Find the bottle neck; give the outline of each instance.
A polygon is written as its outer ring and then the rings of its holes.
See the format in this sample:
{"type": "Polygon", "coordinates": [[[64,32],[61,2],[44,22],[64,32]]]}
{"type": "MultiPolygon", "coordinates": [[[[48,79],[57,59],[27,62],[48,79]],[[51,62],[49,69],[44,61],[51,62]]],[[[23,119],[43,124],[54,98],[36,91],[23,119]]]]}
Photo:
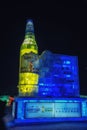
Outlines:
{"type": "Polygon", "coordinates": [[[33,21],[32,20],[28,20],[27,24],[26,24],[25,37],[26,38],[31,38],[35,39],[34,28],[33,21]]]}
{"type": "Polygon", "coordinates": [[[30,38],[35,40],[35,36],[34,33],[30,32],[26,32],[28,33],[25,33],[25,39],[30,38]]]}
{"type": "Polygon", "coordinates": [[[33,22],[29,21],[26,26],[25,35],[24,41],[23,44],[23,48],[22,46],[23,49],[26,48],[28,49],[28,52],[33,52],[37,54],[38,54],[38,47],[35,39],[34,28],[33,22]]]}

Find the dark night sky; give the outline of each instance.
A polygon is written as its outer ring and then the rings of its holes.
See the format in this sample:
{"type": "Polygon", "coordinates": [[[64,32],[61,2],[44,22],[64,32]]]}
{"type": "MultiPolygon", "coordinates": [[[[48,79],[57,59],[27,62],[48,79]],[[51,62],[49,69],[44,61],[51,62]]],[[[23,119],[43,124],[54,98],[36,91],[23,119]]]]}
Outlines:
{"type": "Polygon", "coordinates": [[[45,50],[49,50],[55,53],[64,54],[74,55],[78,56],[79,66],[79,73],[80,89],[80,93],[83,94],[87,95],[87,46],[86,48],[87,42],[87,4],[86,0],[82,0],[82,2],[76,0],[74,1],[65,1],[65,2],[61,0],[61,3],[58,3],[57,0],[51,1],[51,0],[47,3],[48,2],[44,0],[44,3],[43,1],[37,2],[33,1],[26,3],[6,3],[1,6],[0,11],[0,93],[3,94],[16,95],[17,93],[18,76],[19,62],[19,54],[20,46],[22,43],[24,38],[26,21],[27,19],[32,18],[34,22],[36,39],[39,49],[39,54],[41,54],[41,52],[45,50]]]}

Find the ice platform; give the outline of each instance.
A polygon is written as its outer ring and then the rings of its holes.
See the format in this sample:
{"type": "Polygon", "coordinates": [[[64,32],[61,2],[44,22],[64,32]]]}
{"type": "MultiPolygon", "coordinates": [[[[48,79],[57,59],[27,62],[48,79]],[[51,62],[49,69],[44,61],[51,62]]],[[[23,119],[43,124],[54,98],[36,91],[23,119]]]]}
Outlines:
{"type": "Polygon", "coordinates": [[[21,97],[17,97],[16,96],[15,101],[13,104],[12,114],[14,118],[15,123],[30,123],[47,122],[51,122],[68,121],[87,121],[87,98],[37,98],[21,97]]]}

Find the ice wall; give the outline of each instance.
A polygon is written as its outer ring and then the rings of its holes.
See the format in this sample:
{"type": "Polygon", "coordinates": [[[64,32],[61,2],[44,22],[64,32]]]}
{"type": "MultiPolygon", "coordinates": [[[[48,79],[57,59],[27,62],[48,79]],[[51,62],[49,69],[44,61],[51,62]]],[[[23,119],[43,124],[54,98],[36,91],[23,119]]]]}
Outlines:
{"type": "Polygon", "coordinates": [[[55,54],[47,50],[45,51],[41,54],[39,60],[40,60],[39,77],[40,75],[39,80],[39,96],[52,97],[78,97],[79,95],[79,85],[78,68],[78,60],[77,56],[64,55],[60,54],[55,54]]]}

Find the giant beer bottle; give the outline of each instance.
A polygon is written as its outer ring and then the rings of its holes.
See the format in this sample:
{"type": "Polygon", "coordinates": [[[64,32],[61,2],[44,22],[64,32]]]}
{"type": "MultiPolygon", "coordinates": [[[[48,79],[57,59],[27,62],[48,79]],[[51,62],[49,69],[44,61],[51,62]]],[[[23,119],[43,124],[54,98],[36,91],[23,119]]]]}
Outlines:
{"type": "Polygon", "coordinates": [[[19,82],[18,86],[19,92],[19,96],[35,96],[36,93],[37,95],[38,91],[38,76],[39,78],[38,71],[39,65],[38,50],[37,44],[35,40],[34,29],[33,21],[32,20],[28,20],[27,25],[26,23],[25,38],[21,46],[20,51],[20,58],[19,73],[19,82]]]}

